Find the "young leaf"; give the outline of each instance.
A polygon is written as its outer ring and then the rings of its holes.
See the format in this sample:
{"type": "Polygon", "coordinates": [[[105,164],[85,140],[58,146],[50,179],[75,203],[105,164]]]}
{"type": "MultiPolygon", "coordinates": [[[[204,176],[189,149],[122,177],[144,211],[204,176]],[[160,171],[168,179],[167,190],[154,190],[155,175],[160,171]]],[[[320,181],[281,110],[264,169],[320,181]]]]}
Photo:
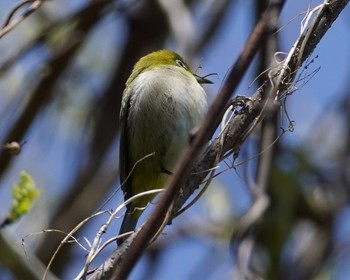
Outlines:
{"type": "Polygon", "coordinates": [[[26,172],[22,171],[20,175],[20,179],[18,184],[14,185],[12,189],[12,197],[11,208],[6,220],[2,223],[1,227],[14,222],[18,220],[31,209],[32,206],[40,194],[40,190],[36,186],[34,181],[30,175],[26,172]]]}

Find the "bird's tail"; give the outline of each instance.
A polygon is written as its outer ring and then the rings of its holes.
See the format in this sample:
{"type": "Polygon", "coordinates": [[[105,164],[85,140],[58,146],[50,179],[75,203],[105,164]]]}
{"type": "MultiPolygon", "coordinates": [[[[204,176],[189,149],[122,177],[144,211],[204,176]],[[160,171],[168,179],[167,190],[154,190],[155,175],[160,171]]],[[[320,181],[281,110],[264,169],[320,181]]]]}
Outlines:
{"type": "MultiPolygon", "coordinates": [[[[135,230],[138,219],[137,215],[134,215],[134,211],[133,207],[128,207],[124,217],[120,228],[119,235],[123,234],[127,232],[130,232],[135,230]]],[[[126,237],[122,238],[119,238],[117,241],[118,246],[119,246],[128,238],[126,237]]]]}

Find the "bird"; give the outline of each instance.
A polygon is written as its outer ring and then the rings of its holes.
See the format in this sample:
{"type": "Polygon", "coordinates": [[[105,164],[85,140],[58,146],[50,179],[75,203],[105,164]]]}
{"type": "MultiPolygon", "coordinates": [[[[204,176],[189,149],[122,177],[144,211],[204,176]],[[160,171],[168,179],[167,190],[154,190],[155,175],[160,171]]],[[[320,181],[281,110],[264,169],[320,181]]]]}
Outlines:
{"type": "MultiPolygon", "coordinates": [[[[192,130],[196,128],[204,118],[208,108],[207,97],[202,85],[212,83],[211,81],[192,72],[189,66],[179,54],[168,50],[159,50],[143,56],[134,66],[131,74],[127,80],[123,94],[120,115],[120,140],[119,163],[121,187],[125,201],[135,195],[149,190],[163,188],[170,176],[180,155],[188,143],[192,130]]],[[[152,194],[139,197],[126,206],[126,211],[120,229],[119,235],[135,230],[138,220],[146,206],[152,201],[156,194],[152,194]]],[[[125,238],[119,238],[117,242],[119,246],[124,242],[125,238]]]]}

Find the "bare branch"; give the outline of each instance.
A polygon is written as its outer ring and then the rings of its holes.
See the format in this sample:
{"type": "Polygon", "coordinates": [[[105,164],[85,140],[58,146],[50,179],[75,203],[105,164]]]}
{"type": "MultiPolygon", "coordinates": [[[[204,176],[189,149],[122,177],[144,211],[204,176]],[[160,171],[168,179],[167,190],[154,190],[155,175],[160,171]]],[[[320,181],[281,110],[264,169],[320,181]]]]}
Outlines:
{"type": "Polygon", "coordinates": [[[5,35],[12,30],[28,17],[38,9],[40,8],[44,1],[42,0],[29,0],[21,2],[20,3],[16,5],[10,13],[3,26],[1,30],[0,31],[0,39],[5,35]],[[15,14],[26,5],[30,4],[31,3],[32,3],[24,12],[22,15],[15,19],[14,18],[15,14]]]}

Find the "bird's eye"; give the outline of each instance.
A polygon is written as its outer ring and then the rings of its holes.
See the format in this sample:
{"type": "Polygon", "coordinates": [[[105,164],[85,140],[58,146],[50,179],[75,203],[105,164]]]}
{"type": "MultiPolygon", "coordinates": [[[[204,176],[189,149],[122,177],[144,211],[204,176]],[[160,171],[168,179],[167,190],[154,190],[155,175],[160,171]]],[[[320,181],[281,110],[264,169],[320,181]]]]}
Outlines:
{"type": "Polygon", "coordinates": [[[177,60],[175,61],[177,65],[181,67],[186,69],[186,66],[184,62],[180,60],[177,60]]]}

